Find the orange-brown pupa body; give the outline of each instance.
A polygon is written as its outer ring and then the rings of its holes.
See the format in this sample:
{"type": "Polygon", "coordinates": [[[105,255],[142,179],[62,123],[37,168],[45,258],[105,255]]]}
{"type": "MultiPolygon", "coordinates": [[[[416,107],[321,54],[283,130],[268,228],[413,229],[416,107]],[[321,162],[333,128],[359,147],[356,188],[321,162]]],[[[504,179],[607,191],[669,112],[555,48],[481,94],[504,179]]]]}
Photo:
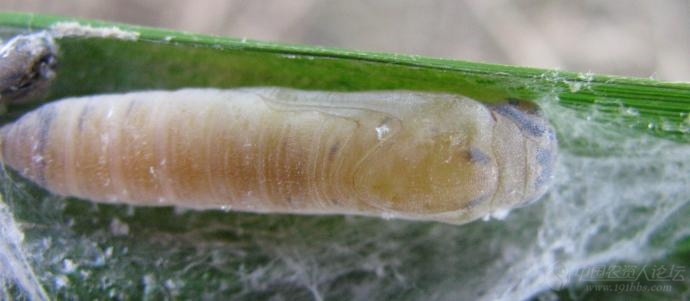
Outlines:
{"type": "Polygon", "coordinates": [[[255,88],[231,90],[201,89],[138,92],[66,99],[47,104],[0,130],[1,153],[3,162],[53,193],[101,202],[121,202],[138,205],[173,205],[191,208],[230,208],[241,211],[319,214],[351,214],[396,216],[403,218],[463,223],[499,210],[512,208],[540,197],[545,191],[556,153],[556,143],[553,131],[543,119],[509,104],[489,107],[467,98],[445,94],[402,92],[373,92],[351,93],[312,92],[277,88],[255,88]]]}

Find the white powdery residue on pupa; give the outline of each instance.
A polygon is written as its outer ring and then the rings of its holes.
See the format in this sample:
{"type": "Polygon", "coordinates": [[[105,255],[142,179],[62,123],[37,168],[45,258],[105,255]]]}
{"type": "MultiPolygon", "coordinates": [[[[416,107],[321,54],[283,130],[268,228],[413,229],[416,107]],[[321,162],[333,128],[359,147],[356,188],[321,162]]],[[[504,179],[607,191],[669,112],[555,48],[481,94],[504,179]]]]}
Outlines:
{"type": "Polygon", "coordinates": [[[55,37],[59,38],[66,37],[89,37],[112,38],[135,41],[139,39],[140,33],[131,31],[126,31],[114,26],[112,27],[94,27],[90,25],[85,25],[74,22],[60,22],[52,25],[49,32],[55,37]]]}
{"type": "Polygon", "coordinates": [[[378,140],[382,140],[390,131],[390,128],[386,125],[382,125],[380,126],[375,128],[377,134],[377,138],[378,140]]]}

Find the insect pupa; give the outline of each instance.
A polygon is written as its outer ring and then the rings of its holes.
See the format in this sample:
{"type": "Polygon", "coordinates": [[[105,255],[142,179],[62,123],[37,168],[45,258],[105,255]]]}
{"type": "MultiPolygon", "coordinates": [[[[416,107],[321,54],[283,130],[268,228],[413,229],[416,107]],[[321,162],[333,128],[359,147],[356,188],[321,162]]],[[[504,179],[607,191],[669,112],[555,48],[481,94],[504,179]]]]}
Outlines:
{"type": "Polygon", "coordinates": [[[410,92],[362,92],[354,93],[312,92],[280,88],[248,88],[235,90],[187,89],[175,91],[151,91],[70,98],[48,103],[0,129],[0,146],[2,162],[53,193],[101,202],[141,205],[172,205],[190,208],[231,208],[239,211],[306,214],[348,214],[390,216],[408,219],[464,223],[497,211],[524,205],[544,195],[555,162],[557,143],[553,129],[542,117],[513,103],[490,106],[457,95],[410,92]]]}

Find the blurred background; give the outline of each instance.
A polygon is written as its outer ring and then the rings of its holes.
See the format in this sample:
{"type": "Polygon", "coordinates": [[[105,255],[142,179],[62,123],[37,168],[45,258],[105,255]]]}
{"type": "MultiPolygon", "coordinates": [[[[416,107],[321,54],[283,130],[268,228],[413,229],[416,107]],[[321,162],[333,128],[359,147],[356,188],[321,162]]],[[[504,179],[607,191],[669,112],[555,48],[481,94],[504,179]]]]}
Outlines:
{"type": "Polygon", "coordinates": [[[690,81],[690,0],[647,1],[643,0],[585,0],[581,1],[513,0],[471,1],[448,0],[430,1],[405,0],[349,1],[323,0],[296,0],[290,1],[268,0],[152,0],[146,1],[130,0],[108,1],[70,0],[51,1],[2,0],[0,10],[32,12],[106,20],[194,32],[260,40],[328,46],[364,50],[402,53],[504,64],[509,64],[616,75],[652,78],[667,81],[690,81]]]}

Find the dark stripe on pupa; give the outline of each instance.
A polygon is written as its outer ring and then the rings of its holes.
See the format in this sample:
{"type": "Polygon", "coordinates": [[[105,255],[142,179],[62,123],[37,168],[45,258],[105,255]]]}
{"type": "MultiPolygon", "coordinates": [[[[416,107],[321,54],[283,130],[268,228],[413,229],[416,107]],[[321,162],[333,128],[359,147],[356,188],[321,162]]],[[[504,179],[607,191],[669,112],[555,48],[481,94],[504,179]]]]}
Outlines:
{"type": "Polygon", "coordinates": [[[538,189],[545,184],[547,180],[551,177],[552,171],[553,155],[550,150],[542,148],[538,148],[536,154],[536,160],[539,166],[540,173],[536,179],[535,184],[536,189],[538,189]]]}
{"type": "Polygon", "coordinates": [[[40,108],[37,113],[38,143],[36,151],[32,156],[31,160],[32,168],[35,172],[35,181],[41,185],[46,185],[45,173],[46,165],[47,163],[44,156],[45,148],[49,138],[52,125],[57,113],[56,106],[52,105],[48,105],[40,108]],[[38,155],[39,160],[33,159],[38,155]]]}
{"type": "Polygon", "coordinates": [[[470,162],[485,165],[491,162],[491,160],[489,156],[483,152],[478,148],[474,147],[471,147],[468,153],[468,158],[470,162]]]}
{"type": "Polygon", "coordinates": [[[535,137],[539,137],[545,134],[549,129],[540,119],[536,118],[529,113],[521,110],[515,105],[507,104],[500,104],[502,105],[492,106],[492,110],[502,115],[507,117],[513,121],[521,130],[523,132],[535,137]]]}

